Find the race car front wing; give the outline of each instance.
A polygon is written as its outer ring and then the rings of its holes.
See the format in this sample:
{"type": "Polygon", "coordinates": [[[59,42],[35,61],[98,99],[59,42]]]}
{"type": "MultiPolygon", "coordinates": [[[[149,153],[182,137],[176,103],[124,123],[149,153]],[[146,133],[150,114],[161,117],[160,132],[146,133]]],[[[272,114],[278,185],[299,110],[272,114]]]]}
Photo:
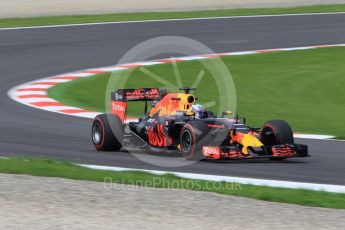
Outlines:
{"type": "Polygon", "coordinates": [[[258,158],[282,159],[296,157],[306,157],[310,156],[308,153],[308,149],[307,145],[297,144],[285,144],[283,145],[275,145],[271,147],[248,147],[248,154],[244,154],[237,146],[223,146],[219,147],[211,146],[205,146],[202,148],[202,152],[205,158],[212,159],[220,160],[231,159],[260,159],[258,158]]]}

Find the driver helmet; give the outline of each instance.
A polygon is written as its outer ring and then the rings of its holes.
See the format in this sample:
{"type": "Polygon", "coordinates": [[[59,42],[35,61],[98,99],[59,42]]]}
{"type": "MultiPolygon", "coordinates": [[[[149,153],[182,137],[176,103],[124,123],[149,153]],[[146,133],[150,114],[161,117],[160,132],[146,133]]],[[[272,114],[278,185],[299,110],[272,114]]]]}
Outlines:
{"type": "Polygon", "coordinates": [[[208,115],[206,111],[204,106],[200,104],[196,104],[192,105],[192,111],[193,113],[194,111],[195,117],[200,119],[203,118],[207,118],[208,116],[208,115]]]}
{"type": "Polygon", "coordinates": [[[151,106],[154,107],[156,106],[159,101],[160,100],[152,100],[151,102],[151,106]]]}

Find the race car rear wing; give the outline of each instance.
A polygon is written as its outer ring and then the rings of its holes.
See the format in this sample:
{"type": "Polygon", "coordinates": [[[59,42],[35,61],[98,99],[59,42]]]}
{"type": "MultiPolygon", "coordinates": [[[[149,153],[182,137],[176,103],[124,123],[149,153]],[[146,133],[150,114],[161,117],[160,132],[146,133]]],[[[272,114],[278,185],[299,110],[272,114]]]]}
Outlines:
{"type": "MultiPolygon", "coordinates": [[[[132,101],[148,101],[159,100],[163,98],[167,93],[167,89],[149,88],[143,88],[139,89],[120,89],[115,92],[111,92],[111,112],[116,115],[120,118],[122,122],[125,122],[127,115],[127,102],[132,101]]],[[[145,113],[147,109],[147,104],[146,102],[145,109],[145,113]]]]}
{"type": "Polygon", "coordinates": [[[124,102],[133,101],[146,101],[159,100],[163,98],[167,93],[166,89],[150,88],[142,88],[140,89],[120,89],[115,92],[112,92],[111,97],[112,101],[120,101],[124,102]]]}

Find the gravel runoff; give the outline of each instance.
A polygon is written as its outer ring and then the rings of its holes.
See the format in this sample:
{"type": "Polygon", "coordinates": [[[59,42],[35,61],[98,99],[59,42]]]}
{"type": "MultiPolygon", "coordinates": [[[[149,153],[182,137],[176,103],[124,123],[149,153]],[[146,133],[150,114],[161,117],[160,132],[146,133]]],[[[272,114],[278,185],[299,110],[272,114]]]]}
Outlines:
{"type": "Polygon", "coordinates": [[[0,0],[0,18],[23,17],[45,16],[64,15],[91,14],[126,12],[155,11],[179,11],[209,9],[239,8],[270,7],[284,7],[322,4],[345,3],[345,0],[260,0],[126,0],[71,0],[0,0]]]}
{"type": "Polygon", "coordinates": [[[344,229],[345,210],[306,207],[302,206],[262,201],[238,197],[221,195],[210,193],[168,189],[158,189],[128,186],[118,184],[114,185],[95,182],[79,181],[56,178],[49,178],[18,175],[0,174],[0,229],[163,229],[241,229],[344,229]]]}

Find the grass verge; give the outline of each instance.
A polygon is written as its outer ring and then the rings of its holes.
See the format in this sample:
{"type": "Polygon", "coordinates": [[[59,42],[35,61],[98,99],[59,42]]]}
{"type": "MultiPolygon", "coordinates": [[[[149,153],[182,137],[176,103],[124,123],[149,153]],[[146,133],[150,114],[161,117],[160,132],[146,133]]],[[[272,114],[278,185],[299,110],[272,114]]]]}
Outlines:
{"type": "Polygon", "coordinates": [[[66,162],[55,161],[47,159],[32,159],[11,158],[7,159],[0,159],[0,173],[23,174],[36,176],[53,177],[57,177],[78,180],[98,181],[99,182],[109,181],[136,186],[142,186],[160,188],[166,188],[183,189],[199,191],[213,192],[221,194],[239,196],[267,201],[297,204],[307,206],[331,208],[341,209],[345,209],[345,194],[341,194],[317,191],[298,189],[272,188],[272,187],[238,184],[222,182],[213,182],[201,180],[184,179],[170,174],[159,176],[144,172],[136,171],[117,172],[91,169],[82,167],[66,162]]]}
{"type": "Polygon", "coordinates": [[[0,28],[17,27],[39,26],[50,25],[72,24],[106,22],[129,21],[145,20],[166,19],[179,19],[186,18],[209,17],[237,16],[258,15],[269,15],[286,14],[309,13],[338,12],[345,12],[345,4],[333,4],[331,5],[322,5],[298,7],[282,8],[256,8],[250,9],[246,8],[236,9],[214,10],[202,11],[180,12],[160,12],[138,13],[120,13],[114,14],[92,15],[62,16],[41,17],[29,18],[18,18],[0,19],[0,28]]]}
{"type": "MultiPolygon", "coordinates": [[[[249,125],[260,127],[265,121],[273,119],[283,119],[288,121],[292,126],[295,132],[322,134],[328,134],[344,138],[345,122],[345,114],[343,85],[345,85],[345,70],[344,66],[345,48],[326,48],[311,50],[283,52],[226,57],[221,58],[231,72],[235,83],[237,94],[237,112],[247,117],[249,125]]],[[[99,111],[105,111],[105,103],[106,99],[105,90],[109,80],[115,77],[127,77],[126,87],[130,88],[151,87],[160,87],[165,86],[151,78],[139,69],[134,69],[130,74],[125,71],[116,73],[116,76],[105,74],[88,78],[84,78],[57,85],[48,91],[49,96],[68,105],[99,111]]],[[[214,77],[202,66],[211,60],[181,62],[176,64],[182,78],[183,85],[191,86],[201,69],[206,72],[195,94],[199,99],[199,103],[205,103],[218,100],[219,96],[214,77]]],[[[176,79],[172,64],[162,64],[164,65],[149,66],[145,68],[171,83],[176,85],[176,79]]],[[[144,106],[129,103],[129,115],[142,115],[144,106]]],[[[209,110],[217,111],[218,107],[216,105],[209,110]]],[[[112,86],[115,90],[117,86],[112,86]]]]}

